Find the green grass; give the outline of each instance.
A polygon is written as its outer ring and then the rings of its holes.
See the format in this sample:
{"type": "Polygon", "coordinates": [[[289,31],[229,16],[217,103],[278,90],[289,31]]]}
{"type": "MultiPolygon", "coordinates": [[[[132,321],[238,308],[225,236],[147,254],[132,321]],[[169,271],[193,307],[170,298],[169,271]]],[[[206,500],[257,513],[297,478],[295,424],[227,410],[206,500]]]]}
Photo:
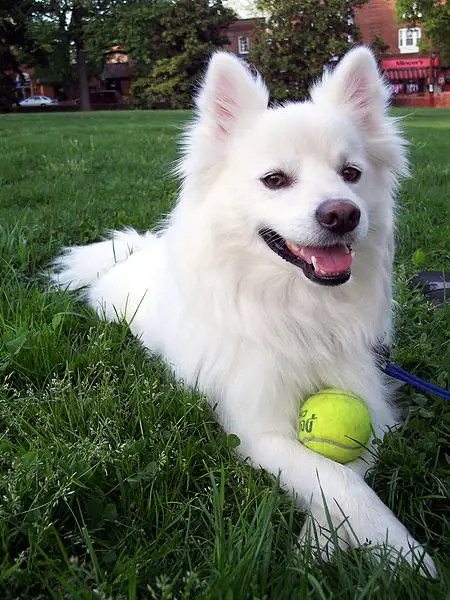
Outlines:
{"type": "MultiPolygon", "coordinates": [[[[162,598],[285,599],[448,598],[450,593],[449,468],[449,404],[403,387],[398,399],[409,409],[405,426],[380,446],[380,462],[368,480],[380,496],[433,554],[441,572],[441,581],[429,582],[400,564],[401,578],[380,567],[372,566],[366,552],[338,553],[330,564],[311,563],[308,552],[298,554],[294,548],[303,517],[273,479],[241,463],[233,453],[234,438],[223,435],[202,399],[175,384],[166,368],[158,359],[149,360],[125,327],[99,322],[90,310],[66,294],[48,292],[42,272],[63,244],[91,242],[109,229],[130,225],[142,230],[151,226],[173,205],[178,184],[169,175],[169,165],[176,155],[176,138],[188,112],[123,112],[113,113],[0,116],[0,329],[0,590],[3,598],[162,598]]],[[[401,185],[396,280],[398,304],[396,362],[439,385],[448,385],[449,307],[435,309],[407,286],[408,278],[419,269],[448,269],[450,110],[417,110],[403,121],[412,144],[413,178],[401,185]]]]}

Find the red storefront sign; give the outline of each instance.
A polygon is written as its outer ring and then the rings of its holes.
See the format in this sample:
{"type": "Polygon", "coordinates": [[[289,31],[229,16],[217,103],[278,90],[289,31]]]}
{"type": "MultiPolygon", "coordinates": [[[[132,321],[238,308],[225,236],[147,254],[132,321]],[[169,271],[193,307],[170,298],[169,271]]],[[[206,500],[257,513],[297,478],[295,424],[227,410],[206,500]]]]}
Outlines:
{"type": "Polygon", "coordinates": [[[381,67],[382,69],[390,80],[411,80],[424,79],[430,77],[431,64],[433,67],[434,75],[436,76],[439,63],[439,57],[435,57],[432,62],[430,57],[425,57],[423,58],[404,58],[388,59],[382,60],[381,67]]]}
{"type": "MultiPolygon", "coordinates": [[[[405,59],[401,58],[397,59],[388,59],[382,60],[382,70],[395,69],[429,68],[431,63],[431,59],[429,58],[411,58],[405,59]]],[[[433,61],[433,66],[439,66],[439,59],[437,56],[433,61]]]]}

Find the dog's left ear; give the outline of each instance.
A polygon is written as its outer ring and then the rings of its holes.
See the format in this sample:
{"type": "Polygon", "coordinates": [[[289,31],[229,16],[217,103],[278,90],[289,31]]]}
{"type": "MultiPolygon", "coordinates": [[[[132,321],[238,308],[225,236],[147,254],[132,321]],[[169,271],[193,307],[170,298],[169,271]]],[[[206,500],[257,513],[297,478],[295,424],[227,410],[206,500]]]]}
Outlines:
{"type": "Polygon", "coordinates": [[[318,104],[331,103],[335,106],[341,106],[348,109],[353,118],[366,130],[373,130],[380,126],[385,116],[389,97],[388,91],[379,72],[374,56],[368,47],[361,46],[353,49],[346,54],[332,73],[325,75],[322,81],[312,89],[311,96],[314,103],[318,104]]]}
{"type": "Polygon", "coordinates": [[[214,54],[209,64],[204,81],[196,101],[197,108],[201,122],[206,123],[216,139],[224,140],[245,123],[254,115],[259,113],[267,108],[269,97],[268,91],[261,79],[258,75],[254,76],[246,64],[227,51],[214,54]]]}

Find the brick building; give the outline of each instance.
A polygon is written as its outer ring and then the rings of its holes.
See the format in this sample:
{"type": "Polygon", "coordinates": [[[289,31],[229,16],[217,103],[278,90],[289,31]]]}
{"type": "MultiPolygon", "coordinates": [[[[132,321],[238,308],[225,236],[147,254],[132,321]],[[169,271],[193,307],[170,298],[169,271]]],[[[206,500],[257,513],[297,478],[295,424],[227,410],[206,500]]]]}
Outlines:
{"type": "Polygon", "coordinates": [[[133,64],[128,54],[123,50],[121,46],[113,46],[110,52],[106,53],[104,68],[95,85],[91,82],[91,89],[100,89],[115,90],[123,96],[129,95],[133,72],[133,64]]]}
{"type": "MultiPolygon", "coordinates": [[[[395,0],[370,0],[355,12],[355,22],[361,32],[363,43],[370,45],[377,39],[382,41],[389,47],[381,57],[381,67],[392,87],[392,91],[398,104],[408,104],[415,97],[428,95],[430,83],[434,92],[433,105],[439,105],[442,98],[439,92],[450,90],[450,66],[442,65],[438,51],[431,54],[423,54],[418,50],[422,32],[420,25],[412,28],[399,24],[396,18],[395,0]]],[[[246,58],[254,41],[257,26],[265,23],[263,18],[252,18],[250,19],[240,19],[231,24],[223,33],[227,35],[230,41],[228,48],[242,58],[246,58]]]]}
{"type": "MultiPolygon", "coordinates": [[[[420,24],[416,27],[409,27],[399,24],[396,18],[395,0],[370,0],[355,12],[355,22],[361,31],[363,43],[371,45],[377,38],[389,46],[381,58],[381,67],[390,82],[396,103],[405,105],[414,104],[414,99],[418,100],[417,106],[423,104],[426,95],[426,105],[441,106],[450,106],[450,65],[443,65],[438,50],[432,54],[424,54],[419,51],[419,44],[423,33],[420,24]],[[434,94],[428,94],[430,83],[434,94]]],[[[224,32],[230,39],[229,49],[245,59],[254,40],[256,26],[264,22],[263,18],[241,19],[231,24],[224,32]]]]}
{"type": "Polygon", "coordinates": [[[56,95],[55,90],[55,86],[44,83],[35,77],[35,71],[33,67],[21,66],[21,75],[16,75],[16,81],[17,97],[19,101],[34,95],[47,96],[54,98],[56,95]]]}
{"type": "MultiPolygon", "coordinates": [[[[410,100],[419,96],[428,96],[427,104],[440,105],[441,101],[437,96],[448,96],[450,105],[450,66],[442,65],[438,52],[428,55],[419,52],[419,44],[422,34],[422,29],[419,25],[413,28],[403,26],[397,22],[395,14],[395,0],[368,0],[368,3],[355,11],[355,22],[361,31],[363,43],[372,44],[375,39],[381,40],[389,46],[381,58],[381,67],[390,82],[398,104],[411,104],[410,100]],[[430,83],[433,87],[434,94],[428,94],[430,83]],[[448,91],[448,94],[438,94],[442,91],[448,91]],[[431,102],[429,96],[434,96],[431,102]]],[[[125,96],[129,94],[133,73],[133,65],[128,56],[119,46],[115,46],[106,56],[104,68],[99,77],[90,80],[90,88],[114,90],[125,96]]],[[[236,20],[221,32],[228,37],[229,44],[224,47],[244,59],[248,58],[252,46],[254,42],[258,26],[264,26],[265,19],[260,17],[236,20]]],[[[18,87],[23,86],[20,90],[20,96],[24,97],[34,94],[48,95],[57,98],[58,86],[43,86],[34,76],[33,69],[25,69],[26,82],[18,83],[18,87]]]]}
{"type": "Polygon", "coordinates": [[[450,69],[441,63],[438,51],[428,54],[421,53],[419,49],[420,40],[423,33],[420,24],[412,28],[398,23],[396,19],[395,0],[371,0],[355,12],[355,21],[361,31],[363,43],[370,44],[377,38],[388,44],[388,48],[382,56],[381,67],[391,84],[393,93],[401,97],[427,93],[432,85],[431,90],[435,92],[450,90],[450,69]]]}
{"type": "MultiPolygon", "coordinates": [[[[115,90],[124,96],[129,94],[132,76],[133,67],[127,53],[123,51],[120,46],[113,46],[111,50],[105,54],[105,63],[102,71],[98,77],[91,77],[89,80],[89,87],[90,91],[105,90],[115,90]]],[[[16,82],[18,101],[34,95],[47,96],[54,98],[60,99],[62,88],[61,83],[54,83],[42,82],[36,75],[34,67],[21,66],[22,75],[16,77],[16,82]]]]}
{"type": "Polygon", "coordinates": [[[229,40],[229,45],[224,46],[235,54],[245,59],[249,53],[254,41],[258,25],[264,25],[265,21],[265,18],[250,18],[248,19],[239,19],[230,24],[227,28],[222,31],[222,34],[227,36],[229,40]]]}

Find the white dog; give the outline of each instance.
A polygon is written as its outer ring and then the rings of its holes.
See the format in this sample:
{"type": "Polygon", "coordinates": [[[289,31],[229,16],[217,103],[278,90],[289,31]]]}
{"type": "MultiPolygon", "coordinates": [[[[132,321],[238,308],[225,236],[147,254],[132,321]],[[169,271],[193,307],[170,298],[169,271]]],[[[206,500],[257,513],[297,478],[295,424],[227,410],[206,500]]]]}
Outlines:
{"type": "Polygon", "coordinates": [[[275,475],[310,515],[302,535],[306,536],[316,524],[313,542],[327,552],[332,550],[324,499],[343,547],[365,545],[394,548],[412,564],[420,554],[431,576],[436,574],[435,564],[362,478],[370,463],[370,453],[345,466],[313,453],[296,440],[299,406],[309,396],[324,387],[339,387],[363,397],[371,413],[375,432],[380,436],[397,421],[371,348],[390,337],[391,276],[393,252],[393,197],[398,176],[406,172],[405,144],[393,119],[386,115],[387,92],[370,51],[362,47],[350,51],[335,69],[311,90],[311,101],[268,108],[268,92],[263,82],[233,55],[221,51],[213,56],[197,101],[197,117],[186,133],[179,169],[183,182],[179,200],[163,230],[155,233],[114,232],[110,240],[68,250],[57,262],[59,285],[73,289],[84,287],[87,302],[110,321],[125,318],[144,345],[167,360],[178,378],[207,394],[225,430],[240,437],[239,454],[275,475]]]}

